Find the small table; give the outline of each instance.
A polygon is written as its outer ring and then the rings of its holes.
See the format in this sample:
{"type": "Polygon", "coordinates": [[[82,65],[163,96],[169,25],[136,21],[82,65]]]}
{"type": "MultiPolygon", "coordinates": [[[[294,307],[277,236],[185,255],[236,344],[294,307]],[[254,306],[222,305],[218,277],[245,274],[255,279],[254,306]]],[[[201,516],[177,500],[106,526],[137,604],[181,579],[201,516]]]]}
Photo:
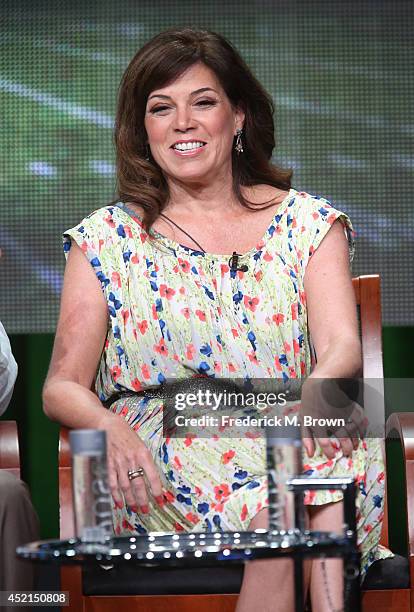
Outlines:
{"type": "Polygon", "coordinates": [[[302,495],[304,490],[321,489],[342,489],[344,496],[344,521],[346,528],[342,535],[331,533],[295,529],[287,531],[268,530],[260,529],[252,532],[172,533],[152,533],[145,535],[114,537],[101,542],[83,542],[78,539],[37,541],[20,547],[16,551],[21,558],[64,564],[80,564],[97,563],[101,565],[132,563],[151,565],[193,565],[205,566],[287,556],[294,559],[295,577],[295,612],[303,612],[303,559],[318,557],[342,557],[344,561],[344,611],[360,612],[360,555],[356,546],[355,490],[354,481],[350,478],[321,479],[301,477],[289,480],[289,485],[296,495],[302,495]]]}

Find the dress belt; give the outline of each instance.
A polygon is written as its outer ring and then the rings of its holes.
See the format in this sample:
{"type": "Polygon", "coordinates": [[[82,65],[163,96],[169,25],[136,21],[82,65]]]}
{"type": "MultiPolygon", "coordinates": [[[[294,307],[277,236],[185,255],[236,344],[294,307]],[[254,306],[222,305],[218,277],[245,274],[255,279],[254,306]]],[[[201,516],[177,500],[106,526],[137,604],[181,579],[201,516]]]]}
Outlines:
{"type": "Polygon", "coordinates": [[[114,394],[102,402],[107,409],[114,403],[119,400],[128,397],[139,397],[158,398],[166,401],[174,399],[175,395],[179,393],[198,393],[201,389],[202,393],[208,390],[212,392],[242,393],[247,391],[231,379],[217,378],[201,376],[196,376],[183,379],[180,379],[164,383],[156,387],[147,387],[137,392],[127,391],[114,394]]]}
{"type": "MultiPolygon", "coordinates": [[[[271,388],[272,379],[261,379],[265,383],[265,389],[256,389],[252,386],[249,390],[245,384],[241,386],[242,379],[217,378],[202,376],[196,376],[164,383],[156,387],[148,387],[136,392],[130,391],[115,393],[102,403],[107,408],[117,401],[129,397],[139,397],[158,398],[163,400],[168,403],[175,398],[176,394],[180,393],[189,394],[209,391],[212,393],[224,392],[229,393],[243,393],[280,392],[286,393],[288,401],[293,401],[300,400],[301,394],[301,386],[304,380],[294,379],[280,389],[282,382],[278,379],[273,379],[274,384],[274,388],[271,388]]],[[[243,380],[243,383],[249,382],[243,380]]]]}

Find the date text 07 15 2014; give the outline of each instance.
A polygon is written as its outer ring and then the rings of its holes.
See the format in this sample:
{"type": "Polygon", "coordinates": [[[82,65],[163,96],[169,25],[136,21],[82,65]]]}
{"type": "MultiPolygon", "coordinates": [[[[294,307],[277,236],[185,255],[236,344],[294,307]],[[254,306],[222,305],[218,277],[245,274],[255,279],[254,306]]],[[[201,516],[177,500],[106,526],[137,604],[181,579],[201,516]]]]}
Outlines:
{"type": "Polygon", "coordinates": [[[26,607],[31,606],[35,607],[40,606],[69,606],[69,591],[0,591],[0,610],[3,606],[14,607],[26,607]]]}

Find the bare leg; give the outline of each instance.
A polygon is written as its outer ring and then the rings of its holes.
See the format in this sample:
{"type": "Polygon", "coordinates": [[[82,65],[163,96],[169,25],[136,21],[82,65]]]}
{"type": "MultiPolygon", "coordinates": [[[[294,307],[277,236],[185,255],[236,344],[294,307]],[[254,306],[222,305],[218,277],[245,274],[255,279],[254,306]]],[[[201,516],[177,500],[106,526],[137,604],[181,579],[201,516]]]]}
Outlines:
{"type": "MultiPolygon", "coordinates": [[[[261,612],[294,612],[294,595],[293,560],[287,559],[261,560],[246,563],[241,591],[235,612],[250,612],[255,609],[261,612]]],[[[268,528],[268,512],[265,508],[257,514],[249,525],[249,529],[268,528]]],[[[304,568],[305,598],[310,576],[310,563],[305,561],[304,568]]]]}
{"type": "MultiPolygon", "coordinates": [[[[321,612],[335,612],[343,609],[344,605],[343,600],[343,590],[344,586],[343,575],[343,559],[315,559],[312,561],[311,580],[311,595],[312,609],[321,612]]],[[[343,507],[342,503],[331,503],[321,506],[314,506],[308,507],[310,518],[310,530],[330,531],[341,533],[343,528],[343,507]]]]}

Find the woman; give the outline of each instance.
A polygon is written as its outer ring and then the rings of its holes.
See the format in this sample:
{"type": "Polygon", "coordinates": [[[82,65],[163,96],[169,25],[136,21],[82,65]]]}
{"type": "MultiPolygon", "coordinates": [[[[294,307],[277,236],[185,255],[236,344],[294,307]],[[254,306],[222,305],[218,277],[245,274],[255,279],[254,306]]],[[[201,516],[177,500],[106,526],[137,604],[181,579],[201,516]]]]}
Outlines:
{"type": "MultiPolygon", "coordinates": [[[[361,368],[361,356],[347,242],[353,242],[350,219],[323,200],[290,188],[290,174],[270,164],[274,138],[271,100],[231,45],[215,33],[183,29],[161,33],[143,47],[131,61],[121,82],[115,132],[120,202],[97,210],[64,235],[67,260],[60,316],[52,360],[44,391],[45,414],[71,428],[105,428],[108,438],[108,458],[116,534],[153,530],[252,529],[266,526],[267,492],[262,439],[162,438],[162,399],[141,392],[144,388],[161,386],[168,379],[180,379],[202,374],[217,377],[303,379],[311,373],[310,335],[318,358],[311,378],[355,377],[361,368]]],[[[369,441],[359,442],[352,428],[342,434],[336,446],[328,439],[306,439],[306,470],[323,475],[354,474],[363,485],[358,500],[359,541],[363,555],[362,569],[389,553],[378,547],[382,516],[381,452],[369,441]]],[[[289,561],[252,562],[247,568],[237,610],[292,610],[292,573],[289,561]],[[277,592],[271,588],[275,574],[279,577],[277,592]]],[[[318,611],[341,607],[341,563],[332,559],[324,565],[314,560],[310,579],[311,597],[318,611]]],[[[340,530],[342,514],[339,493],[319,492],[308,498],[310,528],[340,530]]]]}

